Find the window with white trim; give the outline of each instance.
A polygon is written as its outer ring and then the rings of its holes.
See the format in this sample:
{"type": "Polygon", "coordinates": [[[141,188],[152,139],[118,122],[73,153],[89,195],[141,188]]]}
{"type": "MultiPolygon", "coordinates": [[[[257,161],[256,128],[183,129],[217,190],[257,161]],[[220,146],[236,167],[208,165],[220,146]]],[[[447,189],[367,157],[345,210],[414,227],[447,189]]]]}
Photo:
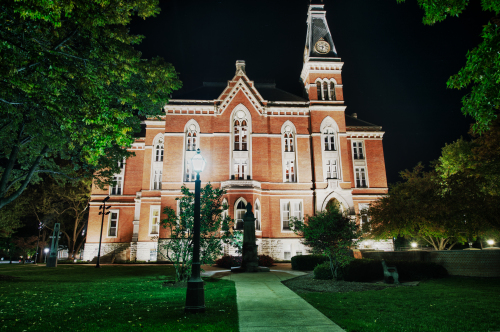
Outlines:
{"type": "Polygon", "coordinates": [[[161,190],[162,180],[162,170],[160,169],[154,169],[153,180],[153,190],[161,190]]]}
{"type": "Polygon", "coordinates": [[[368,214],[367,214],[369,206],[370,205],[365,203],[361,203],[358,205],[360,216],[360,225],[359,223],[360,228],[361,228],[363,224],[367,223],[369,220],[368,214]]]}
{"type": "Polygon", "coordinates": [[[111,195],[122,195],[122,176],[115,176],[113,177],[114,185],[111,186],[111,195]]]}
{"type": "Polygon", "coordinates": [[[243,219],[246,212],[246,201],[242,198],[240,198],[235,205],[234,220],[235,218],[235,225],[234,229],[239,230],[243,230],[243,225],[244,221],[243,219]]]}
{"type": "Polygon", "coordinates": [[[323,79],[325,80],[318,79],[318,81],[316,81],[317,93],[317,99],[320,100],[325,100],[334,101],[336,100],[336,96],[335,83],[333,80],[323,79]]]}
{"type": "Polygon", "coordinates": [[[257,200],[255,203],[255,216],[254,214],[255,220],[255,230],[260,231],[261,229],[261,214],[259,201],[257,200]]]}
{"type": "Polygon", "coordinates": [[[151,206],[150,211],[150,235],[157,235],[159,234],[160,216],[160,206],[151,206]]]}
{"type": "Polygon", "coordinates": [[[294,161],[292,160],[288,160],[286,161],[285,162],[285,182],[296,182],[295,172],[294,161]]]}
{"type": "Polygon", "coordinates": [[[234,162],[234,173],[235,179],[243,180],[245,179],[247,174],[248,174],[247,160],[245,159],[235,159],[234,162]]]}
{"type": "Polygon", "coordinates": [[[158,134],[155,138],[153,142],[153,149],[154,147],[151,169],[151,177],[150,182],[151,180],[150,189],[153,190],[161,190],[162,184],[163,159],[164,153],[164,139],[163,134],[158,134]]]}
{"type": "Polygon", "coordinates": [[[324,129],[323,136],[324,146],[323,144],[324,150],[325,151],[336,151],[335,142],[335,133],[333,129],[334,128],[328,127],[324,129]]]}
{"type": "Polygon", "coordinates": [[[287,231],[291,231],[290,218],[294,217],[302,221],[303,215],[303,201],[300,199],[284,200],[280,200],[281,208],[281,214],[282,230],[287,231]]]}
{"type": "Polygon", "coordinates": [[[366,173],[365,167],[355,167],[355,177],[356,187],[361,188],[367,188],[366,173]]]}
{"type": "Polygon", "coordinates": [[[316,82],[317,92],[317,99],[319,100],[323,100],[322,91],[321,82],[319,81],[316,82]]]}
{"type": "Polygon", "coordinates": [[[336,99],[335,82],[329,82],[329,100],[333,101],[337,100],[336,99]]]}
{"type": "Polygon", "coordinates": [[[117,237],[118,221],[119,215],[119,211],[117,210],[110,210],[110,212],[108,222],[108,233],[107,231],[108,237],[117,237]]]}
{"type": "Polygon", "coordinates": [[[164,146],[163,141],[163,137],[158,137],[154,145],[154,161],[157,162],[163,162],[164,146]]]}
{"type": "Polygon", "coordinates": [[[194,182],[196,179],[196,174],[192,169],[191,160],[186,160],[185,164],[185,168],[184,181],[187,182],[194,182]]]}
{"type": "Polygon", "coordinates": [[[353,158],[356,160],[361,160],[365,159],[363,149],[363,142],[361,141],[354,141],[352,142],[353,152],[353,158]]]}
{"type": "Polygon", "coordinates": [[[248,126],[246,116],[243,111],[239,111],[237,113],[238,117],[241,114],[245,115],[244,117],[234,119],[234,151],[247,151],[248,147],[248,126]]]}
{"type": "Polygon", "coordinates": [[[293,132],[289,131],[291,132],[285,132],[284,137],[284,152],[294,152],[294,147],[293,132]]]}
{"type": "Polygon", "coordinates": [[[337,161],[334,159],[328,159],[327,158],[325,167],[326,169],[326,178],[329,179],[338,179],[337,165],[337,161]]]}
{"type": "Polygon", "coordinates": [[[197,141],[198,139],[198,134],[196,130],[197,129],[195,124],[191,124],[188,128],[186,134],[186,150],[189,151],[195,151],[198,147],[197,141]]]}

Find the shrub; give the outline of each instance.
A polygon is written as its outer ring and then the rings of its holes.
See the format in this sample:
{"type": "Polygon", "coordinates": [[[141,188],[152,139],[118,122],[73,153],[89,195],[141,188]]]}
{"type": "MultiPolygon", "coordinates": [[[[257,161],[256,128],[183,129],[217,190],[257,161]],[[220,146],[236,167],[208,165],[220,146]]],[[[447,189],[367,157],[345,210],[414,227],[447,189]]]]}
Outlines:
{"type": "Polygon", "coordinates": [[[216,260],[215,264],[220,267],[224,268],[229,269],[232,267],[241,266],[242,261],[242,257],[240,256],[223,256],[223,257],[217,260],[216,260]]]}
{"type": "Polygon", "coordinates": [[[292,267],[293,270],[312,271],[318,265],[326,261],[329,261],[328,257],[321,255],[299,255],[301,256],[296,256],[292,257],[291,261],[292,267]]]}
{"type": "Polygon", "coordinates": [[[331,270],[329,261],[327,261],[323,263],[318,265],[314,268],[314,279],[327,280],[333,279],[333,275],[331,270]]]}
{"type": "Polygon", "coordinates": [[[342,279],[346,281],[367,282],[379,280],[383,280],[383,270],[382,266],[381,261],[378,261],[370,259],[356,259],[347,266],[342,270],[342,279]]]}
{"type": "Polygon", "coordinates": [[[261,266],[266,267],[270,267],[274,265],[274,259],[267,255],[259,255],[258,258],[259,258],[259,262],[258,265],[261,266]]]}

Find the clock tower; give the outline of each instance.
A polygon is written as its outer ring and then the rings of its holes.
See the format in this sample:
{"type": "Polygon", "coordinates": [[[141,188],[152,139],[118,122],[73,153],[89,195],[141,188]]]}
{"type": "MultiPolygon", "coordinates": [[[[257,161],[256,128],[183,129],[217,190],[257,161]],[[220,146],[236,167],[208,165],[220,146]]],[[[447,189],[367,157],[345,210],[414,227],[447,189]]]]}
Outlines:
{"type": "Polygon", "coordinates": [[[315,4],[311,3],[308,11],[307,26],[307,34],[304,55],[304,62],[301,77],[307,95],[312,105],[317,103],[324,104],[328,104],[343,105],[343,96],[341,72],[343,64],[337,53],[326,18],[326,12],[324,9],[324,4],[315,4]]]}

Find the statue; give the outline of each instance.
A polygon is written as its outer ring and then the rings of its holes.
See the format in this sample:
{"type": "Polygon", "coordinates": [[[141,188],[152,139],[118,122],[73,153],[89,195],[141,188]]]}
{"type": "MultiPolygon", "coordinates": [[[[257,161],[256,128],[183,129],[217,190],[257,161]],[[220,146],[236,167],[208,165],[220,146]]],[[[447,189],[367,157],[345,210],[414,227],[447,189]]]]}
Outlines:
{"type": "Polygon", "coordinates": [[[251,204],[247,203],[246,207],[247,211],[244,216],[244,227],[242,255],[242,264],[241,269],[246,272],[259,272],[257,249],[255,233],[255,218],[253,213],[251,204]]]}

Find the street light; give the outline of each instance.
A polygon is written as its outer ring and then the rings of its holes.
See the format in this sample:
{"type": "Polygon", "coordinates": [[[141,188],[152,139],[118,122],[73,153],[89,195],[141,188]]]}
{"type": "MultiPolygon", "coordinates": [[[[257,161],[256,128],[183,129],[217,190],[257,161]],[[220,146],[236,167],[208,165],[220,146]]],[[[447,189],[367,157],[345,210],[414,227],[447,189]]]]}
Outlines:
{"type": "Polygon", "coordinates": [[[102,237],[103,227],[104,217],[105,215],[109,215],[110,211],[105,212],[107,211],[105,210],[109,210],[110,206],[106,207],[106,203],[110,198],[110,196],[107,196],[103,201],[103,205],[102,205],[98,208],[103,211],[98,212],[100,216],[102,213],[102,219],[101,226],[100,237],[98,253],[96,268],[100,268],[100,256],[102,237]]]}
{"type": "Polygon", "coordinates": [[[192,272],[190,279],[188,281],[187,288],[185,312],[196,313],[205,312],[204,291],[203,281],[200,275],[200,253],[199,255],[200,247],[200,197],[201,185],[200,174],[203,170],[206,164],[205,160],[200,154],[200,149],[197,149],[197,153],[191,160],[192,171],[196,172],[195,189],[194,219],[193,230],[193,249],[192,272]]]}
{"type": "Polygon", "coordinates": [[[47,257],[48,252],[49,254],[50,249],[49,248],[45,248],[44,250],[45,254],[45,263],[46,265],[47,257]]]}
{"type": "Polygon", "coordinates": [[[492,247],[494,245],[495,241],[491,239],[489,239],[488,241],[487,239],[487,244],[491,246],[489,247],[492,247]]]}
{"type": "Polygon", "coordinates": [[[411,245],[411,247],[415,249],[416,247],[417,249],[418,244],[416,242],[412,242],[411,245]]]}

